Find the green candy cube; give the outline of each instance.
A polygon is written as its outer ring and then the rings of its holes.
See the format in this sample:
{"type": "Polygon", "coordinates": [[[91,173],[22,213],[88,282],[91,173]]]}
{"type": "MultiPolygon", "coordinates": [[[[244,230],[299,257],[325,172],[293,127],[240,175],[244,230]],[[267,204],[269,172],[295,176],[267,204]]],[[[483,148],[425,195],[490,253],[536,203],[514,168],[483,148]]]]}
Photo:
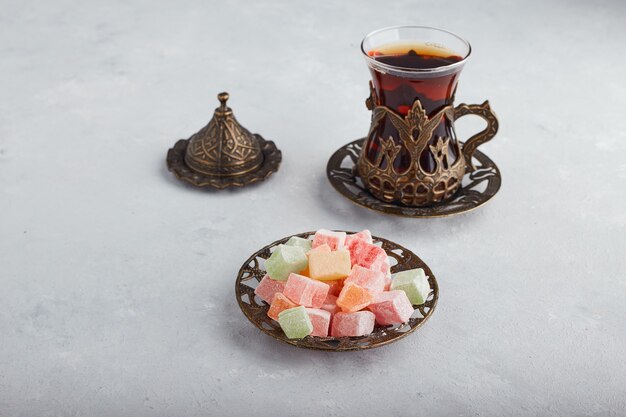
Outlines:
{"type": "Polygon", "coordinates": [[[306,252],[310,251],[312,248],[312,241],[307,239],[302,238],[295,236],[293,236],[287,241],[285,245],[289,246],[300,247],[306,252]]]}
{"type": "Polygon", "coordinates": [[[308,260],[304,250],[300,247],[294,246],[279,245],[265,262],[265,268],[268,275],[274,280],[285,281],[291,273],[298,273],[306,268],[308,264],[308,260]]]}
{"type": "Polygon", "coordinates": [[[405,292],[408,298],[413,305],[419,305],[424,304],[431,290],[428,282],[428,278],[425,274],[423,269],[419,268],[416,269],[408,270],[396,273],[391,283],[390,290],[401,290],[405,292]]]}
{"type": "Polygon", "coordinates": [[[311,334],[313,330],[313,326],[309,316],[304,306],[299,306],[297,307],[285,310],[279,313],[278,318],[279,323],[286,336],[290,339],[301,339],[311,334]]]}

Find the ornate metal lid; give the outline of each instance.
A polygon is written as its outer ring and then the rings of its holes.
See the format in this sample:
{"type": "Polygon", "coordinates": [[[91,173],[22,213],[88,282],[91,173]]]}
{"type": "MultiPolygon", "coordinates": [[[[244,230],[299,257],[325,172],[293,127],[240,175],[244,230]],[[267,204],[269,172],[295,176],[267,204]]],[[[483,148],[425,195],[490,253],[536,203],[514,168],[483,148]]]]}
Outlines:
{"type": "Polygon", "coordinates": [[[189,138],[184,160],[186,165],[192,170],[209,176],[224,177],[240,176],[255,170],[263,165],[264,157],[258,137],[251,133],[238,122],[234,116],[231,108],[227,107],[226,103],[229,97],[229,93],[223,92],[217,95],[221,105],[215,110],[213,118],[206,126],[189,138]]]}

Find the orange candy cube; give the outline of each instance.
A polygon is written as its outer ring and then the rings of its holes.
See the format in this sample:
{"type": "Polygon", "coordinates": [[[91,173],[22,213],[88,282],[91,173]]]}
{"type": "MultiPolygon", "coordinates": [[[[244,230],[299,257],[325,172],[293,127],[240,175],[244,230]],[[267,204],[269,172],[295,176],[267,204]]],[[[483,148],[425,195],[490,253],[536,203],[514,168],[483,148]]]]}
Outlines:
{"type": "Polygon", "coordinates": [[[280,293],[276,293],[273,299],[270,307],[268,311],[267,315],[274,320],[278,321],[278,317],[279,313],[285,310],[297,307],[297,305],[287,298],[284,294],[280,293]]]}
{"type": "Polygon", "coordinates": [[[374,299],[373,295],[366,289],[360,286],[350,282],[345,284],[336,302],[337,306],[341,308],[343,312],[355,312],[361,310],[369,305],[374,299]]]}

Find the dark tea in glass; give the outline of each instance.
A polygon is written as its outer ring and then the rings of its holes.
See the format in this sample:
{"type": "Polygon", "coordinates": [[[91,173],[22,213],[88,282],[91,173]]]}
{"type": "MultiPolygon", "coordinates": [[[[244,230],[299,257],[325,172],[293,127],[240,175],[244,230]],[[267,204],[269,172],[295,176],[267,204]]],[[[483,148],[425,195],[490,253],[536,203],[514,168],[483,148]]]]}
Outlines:
{"type": "MultiPolygon", "coordinates": [[[[405,116],[415,100],[418,99],[430,117],[453,102],[460,69],[439,76],[421,77],[402,77],[384,72],[370,67],[374,84],[380,104],[391,108],[401,115],[405,116]]],[[[424,43],[398,43],[390,44],[368,51],[368,55],[379,63],[399,68],[423,70],[444,67],[460,62],[463,58],[454,52],[443,47],[430,46],[424,43]]],[[[436,137],[446,137],[451,138],[449,145],[449,153],[452,163],[457,157],[457,152],[455,144],[456,136],[451,123],[443,117],[441,122],[435,130],[429,144],[433,144],[436,137]]],[[[397,131],[388,121],[384,121],[376,132],[368,151],[368,158],[373,162],[379,147],[379,137],[393,137],[397,139],[397,131]]],[[[425,171],[432,172],[436,166],[432,155],[427,148],[420,157],[420,162],[425,171]]],[[[400,172],[406,171],[408,167],[408,159],[406,154],[401,153],[400,157],[394,161],[395,168],[400,172]]]]}
{"type": "Polygon", "coordinates": [[[367,105],[372,109],[372,122],[357,164],[360,178],[371,193],[381,200],[415,206],[421,206],[444,201],[452,196],[459,188],[466,169],[472,170],[471,156],[477,146],[491,139],[497,130],[497,122],[486,101],[483,105],[462,105],[455,108],[453,104],[460,73],[471,52],[469,43],[453,33],[440,29],[416,26],[400,26],[375,31],[364,37],[361,47],[372,76],[373,91],[367,105]],[[475,114],[488,121],[488,129],[470,138],[462,148],[456,137],[453,120],[467,114],[475,114]]]}

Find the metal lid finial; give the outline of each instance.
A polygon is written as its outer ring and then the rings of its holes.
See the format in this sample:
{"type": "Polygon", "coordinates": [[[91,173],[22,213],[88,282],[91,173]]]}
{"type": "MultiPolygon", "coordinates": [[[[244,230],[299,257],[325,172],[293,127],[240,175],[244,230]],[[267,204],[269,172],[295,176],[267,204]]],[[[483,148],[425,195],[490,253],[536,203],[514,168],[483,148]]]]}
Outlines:
{"type": "Polygon", "coordinates": [[[221,104],[220,105],[219,110],[224,112],[228,110],[226,103],[229,98],[229,94],[226,92],[220,92],[217,97],[221,104]]]}

